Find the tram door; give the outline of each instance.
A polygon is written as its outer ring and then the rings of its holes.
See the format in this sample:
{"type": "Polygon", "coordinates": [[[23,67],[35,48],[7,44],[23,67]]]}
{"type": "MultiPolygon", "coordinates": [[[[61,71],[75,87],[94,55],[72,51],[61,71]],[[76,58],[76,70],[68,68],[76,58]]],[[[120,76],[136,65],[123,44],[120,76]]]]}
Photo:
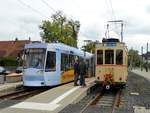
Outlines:
{"type": "Polygon", "coordinates": [[[47,85],[53,85],[58,84],[58,79],[59,73],[57,71],[59,66],[57,66],[58,64],[58,60],[59,62],[58,58],[59,54],[58,56],[58,52],[54,51],[47,51],[47,54],[45,68],[45,75],[44,73],[45,83],[47,85]]]}

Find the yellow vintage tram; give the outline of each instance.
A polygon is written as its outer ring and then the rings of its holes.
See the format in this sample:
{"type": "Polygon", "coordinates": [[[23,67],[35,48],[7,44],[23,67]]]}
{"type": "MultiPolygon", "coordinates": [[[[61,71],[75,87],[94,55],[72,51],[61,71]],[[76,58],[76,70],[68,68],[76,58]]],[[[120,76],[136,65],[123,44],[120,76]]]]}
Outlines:
{"type": "Polygon", "coordinates": [[[128,72],[127,68],[128,58],[128,51],[126,45],[125,47],[125,43],[119,41],[119,39],[109,38],[107,39],[103,39],[101,43],[96,44],[96,53],[96,82],[101,84],[107,88],[105,89],[109,89],[112,85],[112,87],[118,87],[116,86],[122,87],[126,85],[128,72]]]}

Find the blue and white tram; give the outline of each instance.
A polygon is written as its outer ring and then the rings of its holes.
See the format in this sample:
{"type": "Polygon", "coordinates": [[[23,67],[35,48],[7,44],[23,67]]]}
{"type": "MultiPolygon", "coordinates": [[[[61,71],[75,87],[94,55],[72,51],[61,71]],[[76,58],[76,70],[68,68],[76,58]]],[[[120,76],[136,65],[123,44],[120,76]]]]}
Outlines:
{"type": "Polygon", "coordinates": [[[61,84],[66,83],[70,81],[73,81],[74,77],[73,63],[75,58],[77,57],[79,58],[83,58],[89,60],[93,57],[93,55],[89,53],[85,52],[73,47],[71,47],[61,43],[29,43],[31,44],[26,44],[24,50],[24,61],[23,80],[23,85],[26,86],[52,86],[61,84]]]}

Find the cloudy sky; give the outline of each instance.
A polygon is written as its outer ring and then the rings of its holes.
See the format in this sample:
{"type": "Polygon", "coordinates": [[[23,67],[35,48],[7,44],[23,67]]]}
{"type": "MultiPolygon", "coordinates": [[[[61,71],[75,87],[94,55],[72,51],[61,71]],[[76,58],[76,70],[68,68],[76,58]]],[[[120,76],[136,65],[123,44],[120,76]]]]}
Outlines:
{"type": "MultiPolygon", "coordinates": [[[[42,20],[49,19],[52,14],[56,11],[61,10],[65,13],[68,18],[72,18],[80,21],[81,25],[79,36],[79,46],[83,45],[83,40],[101,40],[104,36],[106,28],[107,21],[111,20],[118,19],[124,20],[124,41],[128,46],[129,50],[131,48],[136,49],[140,51],[141,46],[144,46],[144,51],[146,51],[146,45],[147,41],[150,44],[150,0],[0,0],[0,40],[14,40],[16,36],[20,39],[28,39],[29,36],[33,40],[41,40],[40,34],[39,36],[40,31],[38,27],[41,24],[42,20]]],[[[111,24],[112,28],[111,29],[119,33],[119,25],[111,24]]],[[[150,49],[149,45],[149,51],[150,49]]]]}

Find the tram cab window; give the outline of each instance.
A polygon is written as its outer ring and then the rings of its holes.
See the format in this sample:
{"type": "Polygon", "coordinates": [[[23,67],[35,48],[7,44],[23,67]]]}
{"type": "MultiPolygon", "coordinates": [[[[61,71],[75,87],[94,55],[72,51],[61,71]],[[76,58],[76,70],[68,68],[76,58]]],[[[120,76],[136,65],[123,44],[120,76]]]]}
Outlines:
{"type": "Polygon", "coordinates": [[[47,53],[46,66],[45,70],[46,69],[45,71],[55,71],[56,69],[56,53],[54,52],[48,51],[47,53]]]}
{"type": "Polygon", "coordinates": [[[112,50],[105,50],[105,64],[114,64],[114,51],[112,50]]]}
{"type": "Polygon", "coordinates": [[[103,64],[103,51],[101,50],[97,50],[97,64],[103,64]]]}
{"type": "Polygon", "coordinates": [[[121,65],[123,64],[123,50],[116,50],[116,64],[121,65]]]}
{"type": "Polygon", "coordinates": [[[24,55],[25,53],[24,62],[25,60],[24,65],[25,67],[23,68],[32,68],[43,69],[44,68],[45,54],[46,50],[41,48],[28,48],[30,49],[26,49],[24,55]]]}

